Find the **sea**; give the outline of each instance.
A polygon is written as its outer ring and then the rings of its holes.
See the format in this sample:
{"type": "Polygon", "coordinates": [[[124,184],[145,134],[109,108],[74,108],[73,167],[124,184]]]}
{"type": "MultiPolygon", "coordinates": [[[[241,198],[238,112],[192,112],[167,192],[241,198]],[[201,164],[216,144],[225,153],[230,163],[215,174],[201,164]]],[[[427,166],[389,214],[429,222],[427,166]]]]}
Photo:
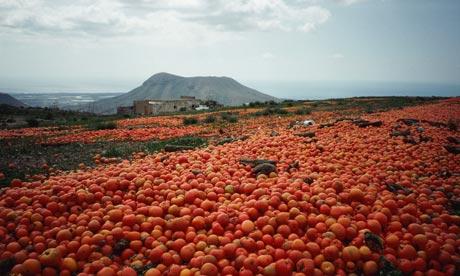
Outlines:
{"type": "Polygon", "coordinates": [[[80,93],[76,92],[66,93],[67,92],[47,93],[38,93],[11,93],[9,94],[26,104],[33,107],[57,107],[61,108],[81,104],[93,102],[99,100],[117,96],[124,93],[109,92],[103,93],[92,93],[84,92],[80,93]]]}
{"type": "MultiPolygon", "coordinates": [[[[420,96],[429,97],[433,96],[442,97],[453,97],[460,96],[460,84],[409,83],[397,82],[320,82],[291,82],[243,81],[242,84],[262,92],[282,99],[305,100],[312,100],[369,96],[420,96]]],[[[106,92],[102,93],[90,92],[73,92],[69,93],[65,92],[45,93],[36,92],[20,93],[9,93],[14,97],[30,106],[39,107],[66,107],[96,101],[102,99],[113,97],[123,94],[122,92],[106,92]]]]}
{"type": "Polygon", "coordinates": [[[460,96],[460,84],[419,83],[399,82],[344,82],[334,81],[322,82],[318,81],[310,82],[265,82],[248,82],[243,83],[260,91],[282,99],[307,100],[317,100],[339,98],[359,97],[368,96],[418,96],[429,97],[433,96],[442,97],[453,97],[460,96]]]}

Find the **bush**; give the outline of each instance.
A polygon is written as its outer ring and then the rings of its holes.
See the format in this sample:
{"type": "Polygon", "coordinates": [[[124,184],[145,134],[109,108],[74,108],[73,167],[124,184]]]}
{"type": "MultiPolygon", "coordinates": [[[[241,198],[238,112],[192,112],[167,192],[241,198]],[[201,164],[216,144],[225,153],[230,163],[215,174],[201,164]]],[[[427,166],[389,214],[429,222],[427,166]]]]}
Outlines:
{"type": "Polygon", "coordinates": [[[44,119],[47,120],[53,120],[54,118],[54,114],[51,112],[47,112],[44,119]]]}
{"type": "Polygon", "coordinates": [[[458,130],[458,126],[457,122],[453,121],[455,120],[449,119],[447,123],[447,125],[448,129],[452,131],[456,131],[458,130]]]}
{"type": "Polygon", "coordinates": [[[205,123],[212,123],[216,122],[216,117],[213,115],[209,115],[202,121],[205,123]]]}
{"type": "Polygon", "coordinates": [[[112,121],[108,121],[110,122],[98,122],[93,125],[90,125],[89,128],[96,130],[103,130],[112,129],[116,129],[117,127],[116,123],[112,121]]]}
{"type": "Polygon", "coordinates": [[[370,105],[369,105],[367,106],[366,106],[364,110],[367,114],[371,114],[376,112],[376,108],[374,106],[370,105]]]}
{"type": "Polygon", "coordinates": [[[249,103],[249,107],[258,107],[263,105],[263,103],[257,101],[255,102],[251,102],[249,103]]]}
{"type": "Polygon", "coordinates": [[[207,143],[206,139],[199,137],[189,136],[185,136],[183,137],[175,138],[168,141],[168,144],[175,145],[189,146],[198,147],[206,144],[207,143]]]}
{"type": "Polygon", "coordinates": [[[273,108],[269,107],[255,113],[256,116],[262,116],[279,115],[285,115],[289,113],[287,110],[277,107],[273,108]]]}
{"type": "Polygon", "coordinates": [[[223,120],[224,120],[231,123],[236,123],[238,121],[238,117],[236,113],[224,112],[226,113],[220,113],[221,116],[223,120]]]}
{"type": "Polygon", "coordinates": [[[208,101],[204,101],[202,104],[209,107],[210,109],[214,109],[218,108],[223,107],[223,105],[218,103],[217,101],[211,100],[206,100],[208,101]]]}
{"type": "Polygon", "coordinates": [[[28,126],[31,127],[38,127],[39,125],[39,121],[37,119],[33,118],[30,118],[26,120],[28,126]]]}
{"type": "Polygon", "coordinates": [[[183,119],[183,124],[186,125],[191,125],[196,124],[198,123],[198,119],[194,117],[187,117],[183,119]]]}
{"type": "Polygon", "coordinates": [[[123,149],[116,147],[112,147],[106,150],[106,151],[102,153],[103,156],[108,157],[119,157],[123,156],[125,152],[124,151],[123,149]]]}
{"type": "Polygon", "coordinates": [[[229,123],[234,123],[238,122],[238,117],[236,115],[232,115],[228,117],[227,120],[229,123]]]}
{"type": "Polygon", "coordinates": [[[221,113],[220,114],[220,115],[223,120],[227,120],[229,117],[233,115],[233,113],[229,112],[223,112],[221,113]]]}
{"type": "Polygon", "coordinates": [[[199,147],[204,146],[207,144],[207,140],[200,137],[187,136],[183,137],[175,138],[169,140],[157,141],[151,141],[146,143],[145,145],[145,149],[144,150],[150,153],[156,152],[162,150],[167,144],[171,145],[186,146],[199,147]]]}
{"type": "Polygon", "coordinates": [[[296,110],[295,109],[295,114],[300,115],[307,115],[311,114],[311,110],[310,109],[305,107],[302,107],[300,108],[296,110]]]}

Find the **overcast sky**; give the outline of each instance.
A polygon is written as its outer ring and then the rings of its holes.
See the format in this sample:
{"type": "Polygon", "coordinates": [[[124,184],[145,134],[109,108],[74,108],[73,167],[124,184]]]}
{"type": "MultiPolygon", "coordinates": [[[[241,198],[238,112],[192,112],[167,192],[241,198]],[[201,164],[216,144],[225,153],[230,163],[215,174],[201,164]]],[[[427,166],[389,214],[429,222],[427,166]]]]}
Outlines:
{"type": "Polygon", "coordinates": [[[0,0],[0,89],[6,92],[59,91],[126,91],[140,84],[152,74],[163,71],[186,76],[209,75],[228,76],[244,82],[283,81],[388,81],[450,83],[460,84],[460,0],[138,0],[0,0]]]}

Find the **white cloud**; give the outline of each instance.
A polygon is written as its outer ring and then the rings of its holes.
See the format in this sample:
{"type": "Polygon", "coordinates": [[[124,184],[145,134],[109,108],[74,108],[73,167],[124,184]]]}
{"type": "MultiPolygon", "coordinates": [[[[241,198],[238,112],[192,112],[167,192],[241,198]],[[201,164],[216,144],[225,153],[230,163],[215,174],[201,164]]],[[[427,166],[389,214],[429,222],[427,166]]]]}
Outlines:
{"type": "Polygon", "coordinates": [[[343,5],[350,5],[365,1],[366,0],[333,0],[336,2],[343,5]]]}
{"type": "Polygon", "coordinates": [[[342,59],[346,57],[342,54],[340,53],[339,53],[335,53],[331,55],[330,58],[335,59],[342,59]]]}
{"type": "Polygon", "coordinates": [[[68,0],[57,1],[51,0],[0,0],[0,32],[27,35],[39,34],[54,37],[63,36],[74,37],[90,37],[103,38],[112,37],[140,36],[155,37],[159,39],[165,38],[196,37],[208,39],[224,36],[223,33],[238,33],[246,31],[302,31],[307,32],[315,30],[327,21],[331,15],[328,9],[318,6],[314,6],[306,2],[294,2],[287,0],[145,0],[138,1],[130,0],[76,0],[72,1],[68,0]]]}
{"type": "MultiPolygon", "coordinates": [[[[315,29],[320,25],[326,22],[329,18],[331,14],[328,10],[322,7],[300,2],[293,3],[281,0],[229,0],[225,1],[221,0],[222,4],[221,9],[217,14],[219,21],[224,24],[234,20],[240,22],[239,28],[268,31],[266,30],[290,31],[294,31],[298,30],[307,32],[315,29]],[[308,28],[304,28],[305,25],[311,26],[308,28]]],[[[226,26],[231,28],[234,24],[231,23],[226,26]]]]}
{"type": "Polygon", "coordinates": [[[303,24],[299,29],[305,32],[308,32],[316,30],[319,25],[323,24],[329,19],[331,15],[330,11],[321,7],[317,6],[312,6],[310,7],[309,7],[303,11],[303,15],[311,19],[310,21],[303,24]]]}
{"type": "Polygon", "coordinates": [[[262,54],[262,58],[266,60],[274,59],[276,57],[273,53],[269,52],[265,52],[262,54]]]}

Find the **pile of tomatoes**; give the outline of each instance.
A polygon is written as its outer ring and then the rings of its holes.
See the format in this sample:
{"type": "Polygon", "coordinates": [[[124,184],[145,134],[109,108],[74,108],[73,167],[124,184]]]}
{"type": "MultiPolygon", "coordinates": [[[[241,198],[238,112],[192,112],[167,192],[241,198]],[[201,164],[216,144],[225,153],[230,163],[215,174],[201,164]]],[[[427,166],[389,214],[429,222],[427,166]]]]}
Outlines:
{"type": "Polygon", "coordinates": [[[183,126],[179,127],[173,126],[169,127],[156,127],[138,128],[130,129],[126,128],[103,130],[86,130],[75,133],[47,138],[43,139],[43,143],[50,144],[88,143],[93,143],[99,141],[144,141],[160,139],[160,140],[193,135],[204,130],[198,126],[183,126]]]}
{"type": "MultiPolygon", "coordinates": [[[[138,275],[287,275],[375,275],[384,270],[407,275],[458,275],[460,268],[460,217],[455,205],[460,199],[460,157],[445,150],[446,137],[458,135],[456,131],[421,123],[417,128],[432,140],[412,144],[390,135],[398,119],[410,116],[445,122],[450,119],[460,118],[459,100],[372,115],[368,119],[383,119],[383,126],[361,128],[349,122],[339,122],[328,128],[308,127],[308,131],[315,131],[315,140],[295,135],[301,130],[275,125],[253,129],[249,139],[180,153],[160,153],[129,161],[65,173],[35,182],[14,181],[0,194],[0,257],[2,265],[9,264],[13,275],[138,275]],[[270,159],[276,162],[276,172],[254,175],[252,166],[239,162],[243,159],[270,159]],[[368,234],[375,238],[373,243],[367,239],[368,234]]],[[[405,126],[414,132],[417,126],[405,126]]]]}

